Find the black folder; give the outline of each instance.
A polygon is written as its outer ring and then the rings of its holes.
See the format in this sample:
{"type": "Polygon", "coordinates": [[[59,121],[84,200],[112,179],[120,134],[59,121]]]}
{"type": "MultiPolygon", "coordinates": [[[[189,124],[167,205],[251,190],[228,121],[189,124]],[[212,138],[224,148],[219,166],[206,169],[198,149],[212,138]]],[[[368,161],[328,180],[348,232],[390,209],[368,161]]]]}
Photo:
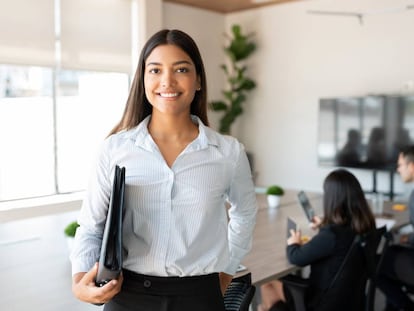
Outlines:
{"type": "Polygon", "coordinates": [[[104,230],[99,262],[98,271],[95,283],[100,287],[109,282],[109,281],[118,277],[122,269],[122,223],[124,204],[125,180],[125,168],[117,165],[115,169],[115,173],[112,191],[111,193],[109,207],[104,230]]]}

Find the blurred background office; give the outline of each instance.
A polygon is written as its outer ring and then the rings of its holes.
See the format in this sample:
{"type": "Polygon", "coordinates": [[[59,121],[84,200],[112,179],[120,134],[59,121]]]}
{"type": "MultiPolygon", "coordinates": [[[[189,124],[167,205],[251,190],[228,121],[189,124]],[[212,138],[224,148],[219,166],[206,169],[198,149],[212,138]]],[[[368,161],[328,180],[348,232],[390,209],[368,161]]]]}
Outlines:
{"type": "MultiPolygon", "coordinates": [[[[356,98],[367,98],[368,106],[381,95],[404,97],[402,106],[407,113],[413,103],[414,81],[414,44],[412,37],[414,26],[414,0],[293,0],[195,1],[151,0],[0,0],[0,145],[0,217],[2,236],[0,251],[4,253],[26,246],[15,242],[42,243],[51,237],[29,230],[60,230],[74,214],[70,213],[56,225],[28,226],[21,224],[14,226],[13,220],[66,211],[75,211],[79,208],[89,173],[89,168],[99,144],[120,116],[141,46],[150,35],[161,28],[178,28],[187,32],[198,42],[206,67],[210,100],[220,99],[226,80],[219,66],[227,60],[223,47],[232,24],[239,24],[245,33],[253,34],[258,49],[247,61],[249,74],[258,86],[249,94],[243,113],[233,126],[231,134],[240,139],[254,156],[257,187],[278,184],[285,188],[321,192],[323,178],[336,165],[321,160],[334,158],[334,152],[345,144],[347,131],[356,124],[341,124],[335,143],[324,144],[324,139],[334,131],[335,123],[322,111],[321,99],[353,98],[350,102],[357,102],[356,98]],[[320,125],[330,123],[331,129],[320,131],[320,125]]],[[[390,178],[397,196],[406,197],[412,185],[404,185],[388,168],[376,171],[376,191],[390,192],[390,178]]],[[[351,167],[366,192],[373,188],[373,168],[351,167]]],[[[406,113],[404,119],[407,137],[414,138],[413,115],[406,113]]],[[[389,123],[385,108],[375,111],[380,126],[389,123]]],[[[209,115],[214,128],[218,128],[219,113],[211,111],[209,115]]],[[[365,127],[360,141],[366,151],[368,139],[365,127]]],[[[66,249],[59,249],[61,260],[65,264],[66,249]]],[[[9,271],[14,260],[8,260],[9,271]]]]}

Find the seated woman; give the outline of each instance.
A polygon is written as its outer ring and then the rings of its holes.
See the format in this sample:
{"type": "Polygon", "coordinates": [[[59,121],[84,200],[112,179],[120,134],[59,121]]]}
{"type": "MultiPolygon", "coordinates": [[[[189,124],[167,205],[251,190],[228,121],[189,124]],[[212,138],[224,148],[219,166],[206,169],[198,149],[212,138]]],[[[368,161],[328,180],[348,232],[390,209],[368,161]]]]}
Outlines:
{"type": "MultiPolygon", "coordinates": [[[[307,243],[302,244],[300,231],[291,230],[291,235],[287,241],[287,258],[293,265],[304,266],[310,265],[309,287],[306,293],[306,303],[310,311],[314,309],[316,303],[332,279],[342,263],[355,235],[369,232],[375,229],[375,218],[365,198],[364,192],[355,176],[345,169],[337,169],[329,174],[325,179],[323,187],[324,193],[323,202],[324,218],[314,217],[313,224],[314,229],[319,228],[319,232],[307,243]]],[[[281,281],[275,280],[261,286],[261,293],[262,303],[259,307],[258,311],[267,311],[280,301],[286,302],[286,298],[289,294],[281,281]]]]}

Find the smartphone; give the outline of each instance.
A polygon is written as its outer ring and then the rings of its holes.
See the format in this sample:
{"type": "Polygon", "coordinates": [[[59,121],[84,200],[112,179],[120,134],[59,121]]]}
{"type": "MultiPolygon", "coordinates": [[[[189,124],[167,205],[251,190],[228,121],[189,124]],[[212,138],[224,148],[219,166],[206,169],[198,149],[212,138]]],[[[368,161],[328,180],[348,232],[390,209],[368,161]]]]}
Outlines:
{"type": "Polygon", "coordinates": [[[296,222],[292,220],[292,219],[288,217],[287,220],[287,237],[288,239],[291,235],[290,230],[292,230],[292,229],[296,231],[297,230],[297,226],[296,222]]]}
{"type": "Polygon", "coordinates": [[[298,200],[301,206],[304,211],[307,218],[309,222],[312,222],[314,215],[315,217],[315,212],[305,192],[303,191],[299,191],[297,195],[298,200]]]}

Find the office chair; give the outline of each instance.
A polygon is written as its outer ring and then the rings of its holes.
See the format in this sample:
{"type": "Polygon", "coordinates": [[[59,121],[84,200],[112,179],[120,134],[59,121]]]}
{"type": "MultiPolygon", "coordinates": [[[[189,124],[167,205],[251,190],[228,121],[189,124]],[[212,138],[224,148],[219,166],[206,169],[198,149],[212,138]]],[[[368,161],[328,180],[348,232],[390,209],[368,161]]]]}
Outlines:
{"type": "Polygon", "coordinates": [[[226,311],[248,311],[251,302],[255,293],[255,286],[251,282],[251,272],[233,279],[231,283],[227,289],[224,295],[224,302],[226,311]]]}
{"type": "Polygon", "coordinates": [[[365,261],[367,265],[368,276],[367,283],[365,301],[364,306],[364,310],[369,311],[374,311],[375,303],[375,298],[379,273],[385,257],[385,254],[388,248],[392,243],[393,237],[391,232],[387,231],[386,226],[377,229],[373,237],[372,242],[370,247],[368,247],[364,253],[365,261]]]}
{"type": "Polygon", "coordinates": [[[395,261],[393,262],[396,280],[402,283],[402,288],[407,294],[413,298],[414,292],[414,247],[409,245],[393,245],[393,252],[399,254],[394,257],[395,261]]]}
{"type": "MultiPolygon", "coordinates": [[[[324,292],[314,303],[314,309],[320,311],[343,310],[344,306],[348,310],[360,310],[373,311],[375,298],[376,286],[376,278],[381,261],[384,253],[383,249],[389,244],[388,240],[386,227],[384,226],[368,234],[360,235],[356,236],[341,265],[329,285],[324,292]]],[[[307,311],[307,306],[305,297],[308,286],[307,280],[294,275],[289,275],[280,279],[290,294],[287,298],[287,305],[292,309],[296,311],[307,311]]],[[[279,304],[271,308],[272,311],[286,310],[286,305],[279,304]]]]}

